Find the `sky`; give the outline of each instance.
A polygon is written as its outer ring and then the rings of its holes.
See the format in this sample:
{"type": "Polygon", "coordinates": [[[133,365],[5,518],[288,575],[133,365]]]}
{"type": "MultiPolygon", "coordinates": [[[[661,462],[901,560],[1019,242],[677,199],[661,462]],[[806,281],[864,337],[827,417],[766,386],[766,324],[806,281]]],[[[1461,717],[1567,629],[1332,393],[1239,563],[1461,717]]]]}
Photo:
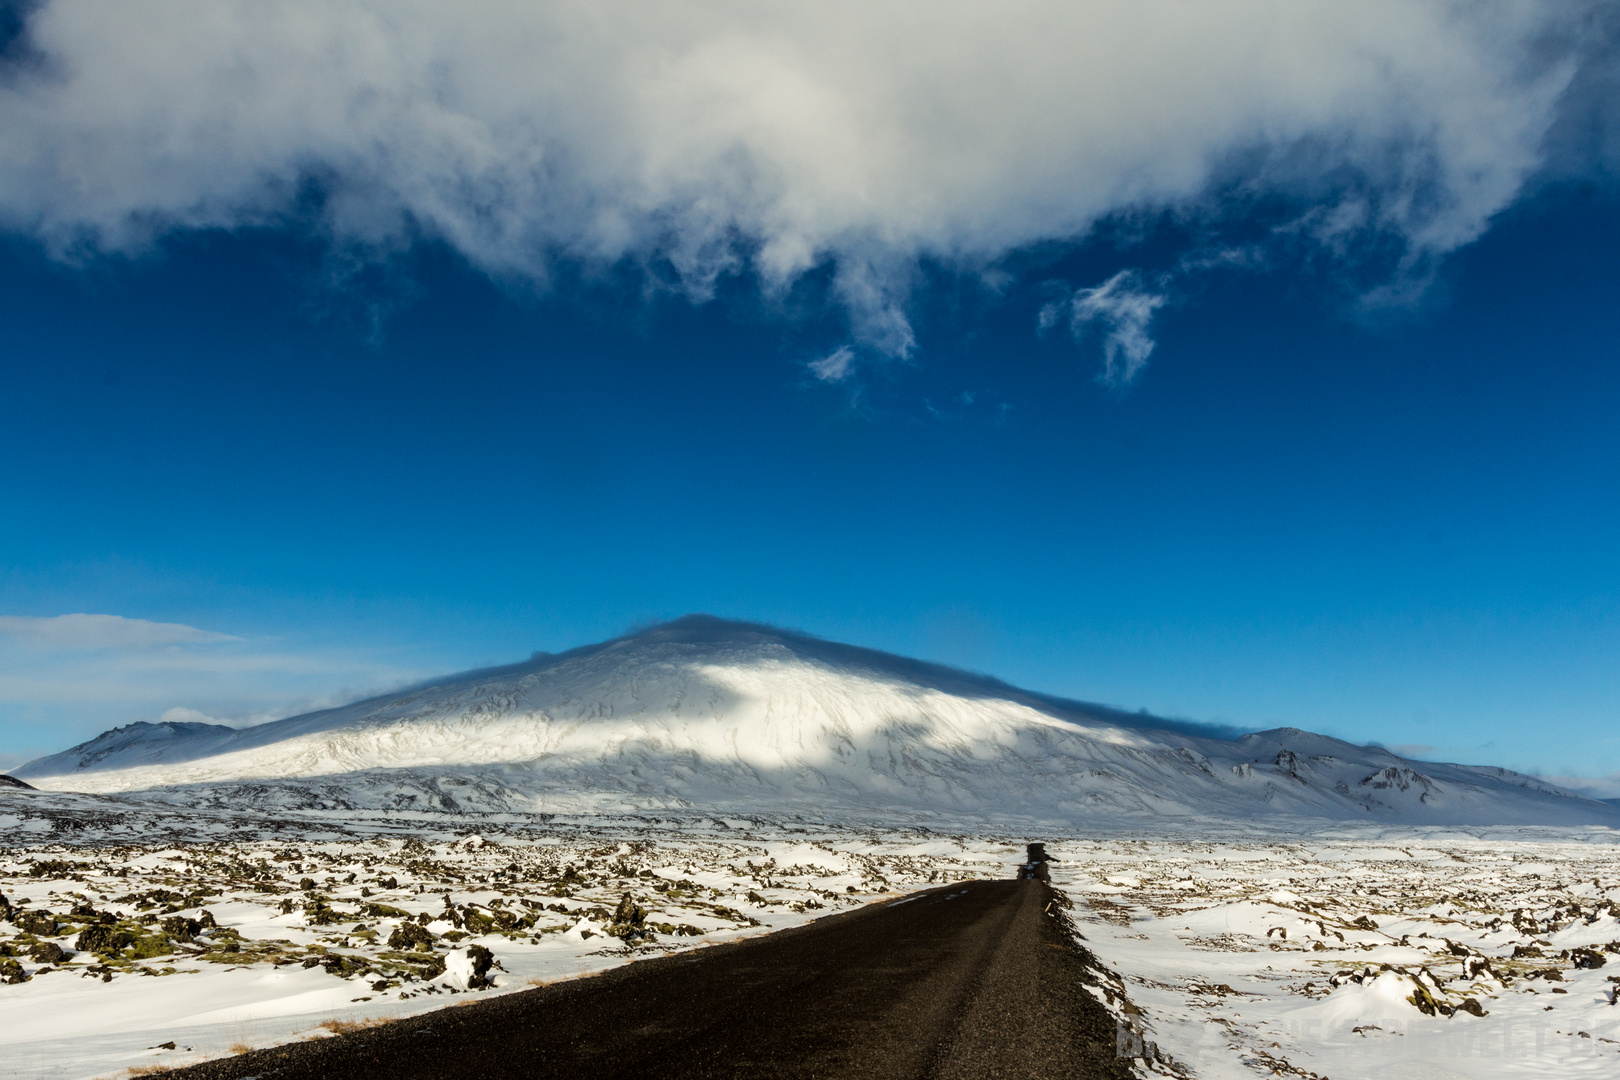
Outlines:
{"type": "Polygon", "coordinates": [[[756,620],[980,671],[1047,693],[1243,728],[1296,726],[1425,758],[1502,765],[1620,796],[1620,132],[1615,3],[1447,2],[962,3],[492,2],[472,9],[398,0],[168,0],[139,6],[44,0],[0,9],[0,768],[138,720],[264,721],[458,670],[569,648],[693,611],[756,620]]]}

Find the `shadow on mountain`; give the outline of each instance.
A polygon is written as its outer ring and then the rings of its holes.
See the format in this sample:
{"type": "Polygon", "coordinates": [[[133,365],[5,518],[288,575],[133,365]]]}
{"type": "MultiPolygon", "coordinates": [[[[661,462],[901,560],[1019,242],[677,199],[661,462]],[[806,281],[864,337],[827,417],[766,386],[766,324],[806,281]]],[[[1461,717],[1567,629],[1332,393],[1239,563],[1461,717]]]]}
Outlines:
{"type": "Polygon", "coordinates": [[[474,670],[418,684],[372,700],[384,700],[406,691],[442,688],[504,676],[539,672],[572,660],[638,644],[723,645],[781,645],[797,655],[846,670],[876,673],[963,698],[1014,701],[1063,720],[1111,724],[1134,729],[1170,732],[1200,738],[1233,740],[1254,729],[1168,718],[1023,690],[991,676],[876,650],[836,642],[759,623],[728,620],[704,614],[693,614],[614,639],[554,654],[538,652],[522,663],[474,670]]]}

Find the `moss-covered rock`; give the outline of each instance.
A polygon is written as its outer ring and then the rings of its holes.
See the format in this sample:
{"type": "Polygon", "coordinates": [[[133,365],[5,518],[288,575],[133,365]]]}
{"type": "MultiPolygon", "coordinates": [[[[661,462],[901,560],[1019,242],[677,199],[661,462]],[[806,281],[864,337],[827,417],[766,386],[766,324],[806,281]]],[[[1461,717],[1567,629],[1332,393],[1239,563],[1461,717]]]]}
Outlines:
{"type": "Polygon", "coordinates": [[[138,935],[130,945],[128,959],[135,960],[143,960],[172,954],[175,950],[172,941],[165,933],[138,935]]]}
{"type": "Polygon", "coordinates": [[[357,973],[364,973],[373,970],[370,962],[365,956],[354,956],[336,953],[329,953],[321,960],[321,966],[331,975],[347,978],[357,973]]]}
{"type": "Polygon", "coordinates": [[[89,864],[62,860],[42,860],[33,864],[28,871],[31,878],[65,878],[81,876],[91,868],[89,864]]]}
{"type": "Polygon", "coordinates": [[[386,942],[390,949],[428,951],[433,948],[435,936],[423,926],[413,922],[404,921],[390,935],[386,942]]]}
{"type": "Polygon", "coordinates": [[[35,944],[29,951],[29,957],[37,962],[45,964],[58,965],[69,959],[71,955],[54,942],[41,942],[35,944]]]}
{"type": "Polygon", "coordinates": [[[314,926],[332,925],[340,920],[342,916],[327,905],[326,901],[320,897],[316,897],[304,905],[304,913],[306,924],[314,926]]]}
{"type": "Polygon", "coordinates": [[[52,936],[56,933],[57,919],[50,911],[44,909],[17,911],[12,918],[13,923],[20,931],[38,936],[52,936]]]}
{"type": "Polygon", "coordinates": [[[82,952],[89,952],[104,956],[116,954],[135,941],[135,934],[117,925],[96,924],[83,929],[75,942],[75,948],[82,952]]]}
{"type": "Polygon", "coordinates": [[[9,959],[0,960],[0,983],[14,985],[27,981],[28,976],[17,960],[9,959]]]}

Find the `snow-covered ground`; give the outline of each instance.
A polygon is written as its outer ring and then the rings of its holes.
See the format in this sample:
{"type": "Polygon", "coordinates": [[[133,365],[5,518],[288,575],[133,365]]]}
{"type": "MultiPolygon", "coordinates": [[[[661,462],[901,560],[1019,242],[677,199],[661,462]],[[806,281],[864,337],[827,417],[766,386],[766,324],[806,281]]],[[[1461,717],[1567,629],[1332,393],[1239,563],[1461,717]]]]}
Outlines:
{"type": "Polygon", "coordinates": [[[1355,1079],[1620,1077],[1620,845],[1611,830],[1396,830],[1340,827],[1310,831],[1296,839],[1124,839],[1054,844],[1054,879],[1075,901],[1074,918],[1095,953],[1120,973],[1138,1016],[1131,1023],[1174,1064],[1163,1069],[1211,1079],[1275,1075],[1355,1079]]]}
{"type": "Polygon", "coordinates": [[[13,909],[0,928],[0,1067],[5,1076],[65,1078],[113,1076],[132,1066],[174,1065],[300,1038],[323,1037],[346,1023],[383,1020],[547,981],[587,975],[640,957],[705,946],[777,929],[936,882],[1008,874],[1023,850],[1016,842],[742,819],[552,819],[391,815],[351,819],[217,814],[45,793],[0,794],[0,890],[13,909]],[[82,935],[100,925],[127,939],[98,956],[82,935]],[[478,949],[489,950],[488,986],[475,986],[478,949]]]}
{"type": "Polygon", "coordinates": [[[1097,987],[1121,1021],[1121,1051],[1159,1047],[1143,1071],[1218,1078],[1268,1076],[1475,1078],[1620,1075],[1620,1008],[1613,1004],[1620,962],[1620,835],[1609,829],[1426,829],[1297,823],[1261,834],[1252,824],[1203,822],[1197,833],[1092,835],[839,824],[792,818],[355,814],[260,815],[76,795],[0,792],[0,891],[15,908],[0,937],[24,982],[0,985],[0,1060],[8,1077],[114,1077],[130,1066],[177,1064],[433,1008],[790,925],[938,882],[1011,875],[1028,839],[1044,839],[1055,857],[1053,881],[1073,898],[1072,920],[1119,983],[1097,987]],[[85,928],[101,922],[134,938],[111,959],[74,948],[85,928]],[[492,986],[472,990],[477,946],[490,951],[492,986]],[[75,955],[46,961],[28,955],[47,941],[75,955]],[[28,913],[50,911],[50,933],[28,913]]]}

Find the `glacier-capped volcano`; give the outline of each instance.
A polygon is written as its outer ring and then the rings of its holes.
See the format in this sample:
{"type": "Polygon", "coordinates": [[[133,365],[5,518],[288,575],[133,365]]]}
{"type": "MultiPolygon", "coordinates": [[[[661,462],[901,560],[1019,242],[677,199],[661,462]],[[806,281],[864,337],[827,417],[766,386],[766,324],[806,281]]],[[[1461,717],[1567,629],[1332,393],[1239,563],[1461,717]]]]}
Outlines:
{"type": "Polygon", "coordinates": [[[243,729],[206,724],[135,723],[14,771],[37,788],[99,793],[140,792],[165,800],[220,805],[571,813],[667,810],[921,816],[1071,822],[1166,816],[1236,818],[1289,815],[1436,824],[1620,824],[1620,811],[1503,769],[1407,761],[1391,753],[1289,728],[1227,738],[1219,731],[1024,692],[991,678],[756,625],[692,616],[633,635],[508,667],[472,672],[337,708],[243,729]]]}

